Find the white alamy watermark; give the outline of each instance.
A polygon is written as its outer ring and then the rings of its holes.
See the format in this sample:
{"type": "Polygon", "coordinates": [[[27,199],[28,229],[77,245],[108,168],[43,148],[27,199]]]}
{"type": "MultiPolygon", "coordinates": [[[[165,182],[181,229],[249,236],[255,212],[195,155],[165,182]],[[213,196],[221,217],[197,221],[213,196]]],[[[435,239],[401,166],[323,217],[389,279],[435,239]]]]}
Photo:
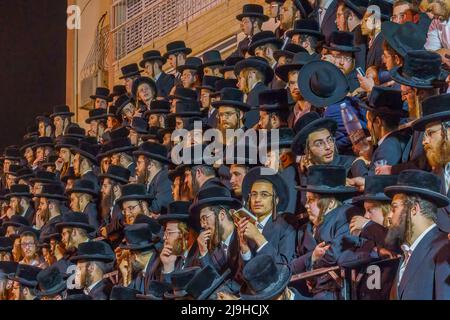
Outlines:
{"type": "Polygon", "coordinates": [[[66,24],[68,30],[80,30],[81,28],[81,9],[79,6],[75,5],[69,5],[67,9],[67,15],[68,15],[66,24]]]}

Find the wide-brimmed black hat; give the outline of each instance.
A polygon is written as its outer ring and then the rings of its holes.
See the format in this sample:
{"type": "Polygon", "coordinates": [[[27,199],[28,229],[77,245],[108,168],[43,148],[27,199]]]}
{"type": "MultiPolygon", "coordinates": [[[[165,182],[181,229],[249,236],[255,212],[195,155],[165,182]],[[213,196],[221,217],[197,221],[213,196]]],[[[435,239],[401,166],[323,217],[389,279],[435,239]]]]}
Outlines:
{"type": "Polygon", "coordinates": [[[227,278],[231,273],[231,272],[228,268],[223,274],[219,274],[213,266],[207,265],[200,270],[189,282],[186,286],[185,290],[188,295],[195,300],[206,300],[225,282],[227,278]]]}
{"type": "Polygon", "coordinates": [[[3,155],[1,158],[3,160],[8,160],[6,159],[13,160],[18,160],[22,159],[21,153],[19,148],[16,146],[10,146],[5,148],[3,155]]]}
{"type": "Polygon", "coordinates": [[[325,48],[333,51],[346,52],[358,52],[361,50],[359,47],[355,47],[354,42],[354,34],[350,32],[338,31],[334,31],[330,36],[328,45],[324,46],[325,48]]]}
{"type": "Polygon", "coordinates": [[[89,224],[89,222],[88,215],[84,213],[78,212],[72,212],[72,211],[63,215],[62,220],[62,222],[58,223],[55,225],[58,231],[61,232],[63,228],[77,228],[86,230],[87,232],[91,232],[95,231],[95,228],[89,224]]]}
{"type": "Polygon", "coordinates": [[[61,136],[56,139],[55,149],[58,150],[62,148],[73,149],[71,148],[78,147],[79,143],[79,139],[71,137],[63,136],[61,136]]]}
{"type": "Polygon", "coordinates": [[[167,208],[167,213],[163,215],[162,215],[158,218],[158,222],[163,225],[169,221],[175,221],[186,222],[186,224],[189,220],[189,208],[191,204],[191,202],[185,201],[174,201],[169,204],[167,208]]]}
{"type": "Polygon", "coordinates": [[[391,87],[385,87],[375,86],[372,91],[369,97],[368,102],[368,106],[362,105],[361,106],[366,109],[377,115],[383,116],[385,117],[404,118],[408,116],[408,112],[403,109],[403,103],[401,93],[401,91],[391,87]]]}
{"type": "Polygon", "coordinates": [[[115,254],[111,247],[106,242],[102,241],[88,241],[90,242],[81,243],[78,248],[76,256],[70,258],[70,262],[71,261],[75,263],[80,260],[87,261],[101,261],[107,263],[115,261],[115,254]]]}
{"type": "Polygon", "coordinates": [[[374,5],[379,7],[380,9],[380,16],[381,20],[390,20],[391,14],[392,16],[393,7],[393,3],[387,1],[381,0],[370,0],[368,4],[370,6],[374,5]]]}
{"type": "Polygon", "coordinates": [[[97,163],[97,157],[100,147],[99,145],[86,142],[87,141],[80,141],[79,146],[77,147],[72,147],[71,150],[73,154],[79,154],[84,157],[90,160],[95,164],[97,163]]]}
{"type": "MultiPolygon", "coordinates": [[[[278,139],[275,139],[272,134],[273,132],[272,130],[268,130],[267,133],[267,146],[269,149],[280,148],[286,148],[290,149],[292,146],[293,140],[295,136],[294,130],[290,128],[286,127],[283,127],[278,129],[278,139]]],[[[259,146],[261,149],[263,141],[265,140],[261,140],[259,146]]]]}
{"type": "Polygon", "coordinates": [[[271,44],[275,45],[278,50],[282,46],[282,41],[278,38],[275,35],[272,31],[262,31],[258,33],[257,33],[253,36],[250,44],[249,45],[248,51],[250,55],[255,55],[255,49],[260,46],[263,46],[267,44],[271,44]]]}
{"type": "Polygon", "coordinates": [[[320,27],[318,23],[315,19],[299,19],[294,22],[294,28],[291,30],[286,31],[286,35],[291,38],[295,35],[298,34],[303,34],[315,37],[319,39],[323,39],[324,37],[320,30],[320,27]]]}
{"type": "Polygon", "coordinates": [[[232,54],[224,60],[224,65],[220,68],[220,72],[223,74],[228,71],[232,71],[234,70],[234,66],[240,61],[244,59],[245,58],[235,53],[232,54]]]}
{"type": "Polygon", "coordinates": [[[243,60],[239,62],[235,65],[234,71],[237,77],[243,69],[250,68],[252,68],[257,70],[261,72],[264,76],[264,83],[266,84],[270,83],[273,79],[274,75],[273,69],[271,67],[264,58],[258,57],[250,57],[248,58],[243,60]]]}
{"type": "Polygon", "coordinates": [[[14,164],[11,164],[9,167],[8,171],[6,171],[3,173],[15,176],[17,176],[17,172],[23,168],[23,166],[14,164]]]}
{"type": "Polygon", "coordinates": [[[143,54],[143,59],[144,60],[140,61],[139,65],[141,68],[145,68],[146,61],[147,62],[160,61],[164,64],[166,63],[167,59],[161,55],[160,51],[156,50],[152,50],[148,51],[143,54]]]}
{"type": "Polygon", "coordinates": [[[425,99],[422,103],[422,116],[414,122],[412,126],[415,131],[424,131],[426,126],[431,123],[436,122],[442,123],[450,120],[450,93],[433,96],[425,99]]]}
{"type": "Polygon", "coordinates": [[[75,179],[77,178],[75,174],[74,169],[73,167],[69,167],[67,170],[67,172],[60,178],[63,183],[67,184],[68,179],[75,179]]]}
{"type": "Polygon", "coordinates": [[[256,167],[248,171],[243,180],[242,184],[242,188],[243,202],[248,203],[249,194],[254,183],[259,180],[264,180],[270,182],[273,186],[275,192],[279,200],[277,207],[277,212],[281,213],[285,212],[290,201],[289,197],[289,193],[288,186],[285,180],[279,173],[274,170],[270,168],[256,167]]]}
{"type": "Polygon", "coordinates": [[[411,22],[407,22],[403,24],[400,24],[388,21],[382,23],[381,29],[381,33],[384,39],[389,45],[393,49],[402,57],[406,56],[407,52],[413,50],[423,50],[426,40],[426,33],[422,32],[420,28],[417,24],[411,22]]]}
{"type": "Polygon", "coordinates": [[[95,189],[94,182],[90,180],[84,179],[76,179],[72,188],[66,191],[66,194],[69,195],[73,193],[82,193],[91,195],[95,197],[99,194],[97,193],[95,189]]]}
{"type": "Polygon", "coordinates": [[[58,294],[66,290],[67,289],[66,282],[64,279],[63,275],[56,266],[51,266],[45,269],[44,269],[37,274],[37,280],[38,284],[36,294],[39,297],[46,296],[50,296],[58,294]]]}
{"type": "Polygon", "coordinates": [[[289,283],[292,273],[288,265],[282,264],[276,264],[272,256],[268,255],[258,255],[248,262],[243,269],[243,277],[245,281],[245,285],[241,289],[240,296],[242,300],[270,300],[280,295],[285,290],[289,283]]]}
{"type": "Polygon", "coordinates": [[[265,22],[269,20],[268,16],[264,14],[264,9],[262,6],[255,4],[245,4],[243,7],[243,12],[235,17],[240,21],[245,17],[256,18],[258,18],[265,22]]]}
{"type": "MultiPolygon", "coordinates": [[[[222,79],[218,81],[217,81],[215,85],[215,91],[210,94],[211,99],[212,98],[217,98],[219,95],[220,97],[221,91],[225,88],[232,88],[236,89],[237,87],[238,80],[236,79],[222,79]]],[[[243,57],[240,61],[244,59],[243,57]]],[[[231,70],[234,70],[234,66],[233,69],[231,70]]]]}
{"type": "Polygon", "coordinates": [[[312,61],[316,61],[320,60],[320,55],[316,54],[315,53],[310,55],[309,53],[305,52],[299,52],[294,55],[293,60],[292,62],[284,65],[279,66],[275,68],[275,73],[279,78],[285,82],[288,82],[288,78],[289,72],[294,71],[300,71],[301,68],[308,63],[312,61]]]}
{"type": "Polygon", "coordinates": [[[29,137],[23,140],[23,143],[21,147],[20,148],[20,152],[24,153],[26,149],[32,147],[36,144],[37,140],[37,137],[31,136],[33,137],[29,137]]]}
{"type": "Polygon", "coordinates": [[[269,89],[263,91],[259,93],[259,110],[263,111],[272,112],[285,110],[289,109],[288,97],[288,93],[286,89],[269,89]]]}
{"type": "Polygon", "coordinates": [[[360,196],[354,197],[352,200],[353,203],[360,203],[366,201],[389,201],[391,200],[384,192],[384,188],[395,185],[397,183],[398,175],[376,175],[374,176],[367,176],[365,179],[365,183],[364,194],[360,196]]]}
{"type": "Polygon", "coordinates": [[[32,148],[35,150],[38,148],[43,147],[54,147],[54,142],[53,138],[43,136],[45,137],[39,137],[36,142],[32,148]]]}
{"type": "Polygon", "coordinates": [[[343,100],[349,91],[349,85],[346,77],[341,70],[331,63],[326,61],[313,61],[303,66],[298,78],[298,86],[302,97],[316,107],[325,107],[343,100]]]}
{"type": "Polygon", "coordinates": [[[11,261],[0,261],[0,278],[3,279],[8,278],[8,276],[15,274],[15,273],[17,269],[18,263],[11,261]]]}
{"type": "Polygon", "coordinates": [[[47,171],[41,170],[37,170],[39,171],[36,171],[34,178],[30,178],[30,183],[46,183],[53,184],[58,183],[58,179],[55,173],[47,171]]]}
{"type": "Polygon", "coordinates": [[[70,116],[68,117],[74,116],[74,113],[70,111],[70,110],[69,106],[65,105],[58,105],[53,108],[53,112],[50,116],[51,119],[55,118],[57,116],[70,116]]]}
{"type": "Polygon", "coordinates": [[[8,237],[0,237],[0,252],[5,252],[3,251],[11,252],[13,248],[13,240],[8,237]]]}
{"type": "Polygon", "coordinates": [[[175,99],[182,100],[197,101],[198,99],[198,95],[196,91],[188,88],[180,87],[182,86],[177,86],[173,94],[168,96],[168,99],[175,99]]]}
{"type": "Polygon", "coordinates": [[[156,82],[152,79],[148,77],[140,77],[134,81],[132,87],[132,94],[137,100],[137,92],[140,85],[144,84],[148,84],[153,91],[156,96],[157,92],[156,82]]]}
{"type": "Polygon", "coordinates": [[[156,238],[160,239],[154,235],[152,231],[152,227],[146,223],[136,223],[138,224],[129,225],[125,227],[124,232],[125,236],[126,244],[120,245],[120,248],[125,249],[137,251],[142,251],[149,250],[155,247],[156,242],[156,238]]]}
{"type": "Polygon", "coordinates": [[[175,108],[175,112],[170,114],[170,116],[179,117],[191,117],[198,116],[198,117],[202,116],[202,114],[200,110],[200,105],[198,101],[177,101],[176,104],[175,108]]]}
{"type": "Polygon", "coordinates": [[[363,19],[362,18],[364,15],[369,4],[369,1],[367,0],[344,0],[345,5],[353,12],[354,12],[359,19],[363,19]]]}
{"type": "Polygon", "coordinates": [[[171,273],[171,289],[163,294],[166,299],[173,299],[185,297],[187,295],[186,288],[188,284],[193,278],[197,274],[200,272],[201,268],[196,266],[193,267],[185,268],[181,270],[177,270],[171,273]]]}
{"type": "Polygon", "coordinates": [[[122,194],[120,198],[116,200],[116,203],[120,206],[123,202],[131,200],[140,200],[149,201],[151,200],[151,196],[147,193],[147,189],[145,185],[141,184],[128,184],[122,186],[122,194]]]}
{"type": "Polygon", "coordinates": [[[435,204],[439,208],[447,207],[450,203],[450,199],[445,195],[440,192],[441,188],[441,179],[432,173],[420,170],[404,170],[399,174],[396,185],[390,186],[385,188],[384,191],[388,197],[393,198],[395,194],[401,194],[399,193],[417,195],[435,204]]]}
{"type": "Polygon", "coordinates": [[[442,61],[441,56],[437,53],[425,50],[414,50],[408,51],[404,59],[404,63],[401,67],[396,67],[390,71],[392,77],[395,82],[408,86],[418,88],[429,89],[444,83],[445,77],[441,65],[442,61]]]}
{"type": "Polygon", "coordinates": [[[297,155],[304,155],[307,140],[310,133],[323,129],[328,129],[333,137],[337,130],[338,125],[336,121],[332,119],[328,118],[321,118],[319,114],[315,112],[309,112],[302,116],[296,123],[294,129],[296,133],[292,144],[292,148],[293,152],[297,155]]]}
{"type": "Polygon", "coordinates": [[[218,108],[221,106],[227,106],[234,107],[245,112],[251,109],[251,106],[243,102],[244,100],[244,95],[242,91],[236,88],[223,88],[220,94],[220,99],[221,100],[212,102],[211,104],[214,108],[218,108]]]}
{"type": "Polygon", "coordinates": [[[177,71],[181,73],[185,70],[194,70],[200,73],[202,73],[202,63],[203,63],[201,59],[197,57],[189,57],[185,59],[185,64],[177,67],[177,71]]]}
{"type": "Polygon", "coordinates": [[[98,176],[100,180],[101,179],[108,178],[120,183],[125,184],[129,183],[129,179],[131,174],[129,170],[120,166],[112,165],[110,165],[107,172],[98,176]]]}
{"type": "Polygon", "coordinates": [[[8,276],[9,279],[13,281],[17,282],[24,286],[33,288],[37,286],[38,283],[37,276],[42,270],[42,268],[37,267],[29,265],[22,264],[18,264],[15,274],[8,276]]]}
{"type": "Polygon", "coordinates": [[[285,49],[276,50],[273,55],[275,60],[279,60],[283,56],[289,58],[287,59],[292,59],[296,53],[302,52],[307,53],[309,52],[304,48],[302,46],[291,43],[289,43],[283,48],[285,49]]]}
{"type": "Polygon", "coordinates": [[[129,102],[129,98],[125,95],[122,95],[124,96],[120,96],[116,101],[116,104],[108,106],[108,107],[106,111],[105,118],[111,117],[121,120],[121,118],[118,113],[118,106],[117,104],[121,102],[120,101],[121,99],[125,100],[129,102]]]}
{"type": "Polygon", "coordinates": [[[354,187],[346,186],[346,180],[347,174],[345,167],[341,166],[327,165],[312,165],[308,170],[307,182],[306,186],[301,186],[296,188],[301,190],[319,194],[338,195],[346,195],[350,196],[357,193],[359,191],[354,187]]]}
{"type": "Polygon", "coordinates": [[[42,192],[38,194],[35,194],[36,197],[42,198],[53,199],[63,201],[67,200],[67,198],[64,194],[64,187],[59,183],[60,184],[52,183],[46,183],[42,185],[42,192]]]}
{"type": "Polygon", "coordinates": [[[155,280],[151,280],[148,286],[147,294],[145,295],[141,294],[137,294],[137,299],[140,300],[151,300],[155,301],[163,300],[164,296],[164,293],[170,290],[172,284],[168,283],[160,282],[155,280]]]}
{"type": "Polygon", "coordinates": [[[28,185],[19,184],[15,184],[10,187],[9,195],[8,193],[5,198],[9,199],[13,197],[25,197],[32,198],[33,196],[30,191],[30,189],[28,185]]]}
{"type": "Polygon", "coordinates": [[[119,79],[131,78],[131,77],[135,76],[139,76],[143,71],[144,70],[139,70],[138,64],[134,63],[122,67],[121,69],[122,75],[119,79]]]}
{"type": "Polygon", "coordinates": [[[112,99],[110,97],[110,90],[107,88],[101,87],[97,87],[94,95],[91,95],[90,98],[94,100],[98,98],[98,99],[102,99],[108,102],[112,101],[112,99]]]}
{"type": "Polygon", "coordinates": [[[148,117],[149,115],[156,114],[169,114],[170,112],[170,102],[166,100],[155,100],[150,103],[150,107],[149,110],[144,113],[144,117],[148,117]]]}
{"type": "Polygon", "coordinates": [[[132,301],[137,299],[137,295],[141,293],[140,291],[132,288],[120,286],[114,286],[111,291],[110,298],[110,300],[121,301],[132,301]]]}
{"type": "Polygon", "coordinates": [[[167,128],[162,129],[162,128],[155,126],[151,126],[153,127],[149,127],[147,133],[142,135],[141,138],[144,142],[146,142],[150,140],[155,140],[152,142],[155,142],[162,143],[161,134],[161,130],[167,130],[167,132],[171,132],[175,129],[169,128],[165,129],[167,128]]]}
{"type": "Polygon", "coordinates": [[[127,137],[122,137],[124,138],[119,138],[111,140],[108,144],[110,149],[103,153],[103,156],[116,154],[119,153],[125,152],[129,152],[133,151],[137,149],[137,147],[131,144],[131,140],[127,137]]]}
{"type": "Polygon", "coordinates": [[[68,126],[68,127],[64,135],[64,136],[69,137],[80,139],[82,139],[86,138],[86,131],[85,129],[80,127],[78,124],[72,123],[68,126]]]}
{"type": "MultiPolygon", "coordinates": [[[[39,242],[42,247],[48,244],[49,244],[52,239],[56,239],[58,241],[62,240],[61,239],[61,234],[56,227],[56,224],[50,223],[45,226],[45,227],[41,229],[41,232],[39,238],[39,242]]],[[[62,217],[58,222],[62,221],[62,217]]]]}
{"type": "Polygon", "coordinates": [[[188,55],[193,52],[191,48],[187,48],[185,42],[183,41],[173,41],[175,42],[168,43],[166,47],[166,53],[162,56],[167,59],[171,54],[183,53],[187,55],[188,55]]]}
{"type": "Polygon", "coordinates": [[[101,120],[106,119],[106,115],[107,111],[106,109],[94,109],[89,111],[89,116],[85,121],[86,124],[88,124],[95,120],[101,120]]]}
{"type": "Polygon", "coordinates": [[[130,125],[126,127],[130,130],[132,130],[139,134],[147,134],[148,132],[148,123],[144,118],[140,117],[133,117],[133,118],[130,125]]]}
{"type": "Polygon", "coordinates": [[[202,59],[203,63],[201,67],[203,69],[210,66],[220,65],[220,66],[224,65],[224,61],[222,59],[220,52],[217,50],[211,50],[206,52],[202,55],[202,59]]]}
{"type": "Polygon", "coordinates": [[[56,154],[50,154],[45,158],[44,162],[41,163],[42,168],[45,169],[49,167],[56,167],[56,162],[59,158],[60,157],[56,154]]]}
{"type": "Polygon", "coordinates": [[[213,91],[215,90],[215,83],[220,80],[222,79],[222,78],[214,76],[204,76],[202,81],[202,85],[197,89],[203,89],[213,91]]]}
{"type": "Polygon", "coordinates": [[[110,99],[112,100],[113,98],[118,96],[125,95],[127,92],[126,87],[123,85],[118,85],[114,86],[112,91],[110,95],[110,99]]]}
{"type": "Polygon", "coordinates": [[[171,162],[169,158],[168,157],[168,151],[166,147],[160,144],[156,143],[148,142],[146,142],[140,145],[138,150],[132,153],[136,156],[142,155],[151,159],[153,159],[166,164],[170,164],[171,162]]]}
{"type": "Polygon", "coordinates": [[[214,206],[225,205],[230,207],[234,209],[238,209],[242,207],[242,203],[238,200],[232,197],[231,192],[225,187],[218,186],[214,186],[206,189],[200,190],[197,196],[197,201],[192,204],[189,209],[190,214],[192,217],[196,217],[195,221],[195,225],[199,224],[199,214],[202,208],[209,206],[214,206]]]}

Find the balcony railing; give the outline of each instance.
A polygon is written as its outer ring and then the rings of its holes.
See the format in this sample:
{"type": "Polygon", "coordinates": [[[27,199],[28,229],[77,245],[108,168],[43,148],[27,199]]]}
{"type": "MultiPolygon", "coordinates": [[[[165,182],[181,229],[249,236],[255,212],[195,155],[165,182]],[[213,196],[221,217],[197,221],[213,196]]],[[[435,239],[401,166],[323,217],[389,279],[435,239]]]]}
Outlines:
{"type": "Polygon", "coordinates": [[[118,0],[113,3],[113,14],[111,19],[112,31],[115,46],[114,55],[116,61],[125,57],[134,51],[161,37],[204,12],[226,0],[118,0]]]}

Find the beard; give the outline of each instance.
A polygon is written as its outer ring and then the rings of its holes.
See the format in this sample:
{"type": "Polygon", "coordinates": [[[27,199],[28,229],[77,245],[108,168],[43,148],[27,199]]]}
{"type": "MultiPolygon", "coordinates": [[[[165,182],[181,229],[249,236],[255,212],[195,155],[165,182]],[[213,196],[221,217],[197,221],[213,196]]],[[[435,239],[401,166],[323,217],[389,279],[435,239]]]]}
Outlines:
{"type": "Polygon", "coordinates": [[[446,142],[443,138],[438,145],[439,146],[434,147],[430,145],[425,146],[425,151],[427,159],[429,163],[433,170],[444,167],[449,161],[450,163],[450,143],[446,142]]]}
{"type": "Polygon", "coordinates": [[[400,218],[399,224],[397,225],[391,225],[388,230],[385,240],[386,245],[390,248],[399,248],[402,244],[406,242],[407,224],[407,222],[406,222],[409,209],[408,209],[406,205],[405,207],[401,213],[400,218]]]}
{"type": "Polygon", "coordinates": [[[104,219],[108,217],[109,217],[110,209],[112,206],[114,201],[112,192],[107,193],[109,194],[104,195],[102,192],[100,201],[101,205],[101,217],[104,219]]]}
{"type": "Polygon", "coordinates": [[[133,260],[131,264],[132,264],[132,268],[133,272],[139,272],[143,270],[144,268],[144,267],[141,263],[136,260],[133,260]]]}
{"type": "Polygon", "coordinates": [[[180,256],[183,252],[185,248],[184,247],[183,242],[184,244],[184,239],[182,238],[178,238],[173,245],[172,254],[178,256],[180,256]]]}
{"type": "Polygon", "coordinates": [[[139,171],[139,169],[136,173],[137,181],[138,184],[146,184],[148,179],[148,171],[144,170],[145,171],[139,171]]]}

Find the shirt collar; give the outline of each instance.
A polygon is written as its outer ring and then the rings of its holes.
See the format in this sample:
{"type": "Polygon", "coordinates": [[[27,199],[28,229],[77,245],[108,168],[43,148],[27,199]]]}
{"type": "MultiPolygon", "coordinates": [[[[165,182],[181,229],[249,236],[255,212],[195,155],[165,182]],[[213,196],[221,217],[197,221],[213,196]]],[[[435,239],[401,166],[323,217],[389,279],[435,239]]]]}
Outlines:
{"type": "Polygon", "coordinates": [[[434,223],[430,226],[424,231],[422,233],[413,243],[411,246],[406,245],[408,244],[403,244],[401,247],[403,251],[409,252],[411,254],[415,249],[423,238],[433,229],[436,227],[436,224],[434,223]]]}
{"type": "Polygon", "coordinates": [[[87,291],[87,294],[89,294],[96,285],[102,281],[103,280],[100,280],[92,284],[88,287],[86,291],[87,291]]]}
{"type": "Polygon", "coordinates": [[[320,8],[324,9],[328,9],[328,8],[331,4],[333,0],[328,0],[323,4],[325,5],[321,5],[320,8]]]}
{"type": "Polygon", "coordinates": [[[158,80],[162,74],[162,72],[160,73],[156,76],[154,80],[155,82],[158,81],[158,80]]]}
{"type": "Polygon", "coordinates": [[[263,230],[265,226],[269,220],[272,216],[272,214],[268,214],[270,215],[266,215],[268,216],[262,220],[260,223],[263,228],[263,230]]]}
{"type": "Polygon", "coordinates": [[[231,241],[231,239],[234,233],[234,231],[232,231],[225,241],[222,241],[223,244],[227,246],[225,247],[229,247],[229,245],[231,241]]]}

